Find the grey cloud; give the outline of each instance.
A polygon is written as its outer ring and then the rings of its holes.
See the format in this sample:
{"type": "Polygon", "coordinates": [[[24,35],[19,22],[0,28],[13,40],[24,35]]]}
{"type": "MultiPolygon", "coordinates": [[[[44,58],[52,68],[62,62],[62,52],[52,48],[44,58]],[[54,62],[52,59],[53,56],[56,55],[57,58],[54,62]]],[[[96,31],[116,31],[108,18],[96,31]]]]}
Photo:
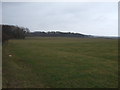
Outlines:
{"type": "Polygon", "coordinates": [[[116,30],[117,24],[117,3],[94,3],[90,2],[84,3],[76,2],[78,3],[57,3],[59,2],[51,3],[53,2],[47,3],[34,3],[32,2],[28,3],[22,2],[24,3],[3,3],[3,23],[10,24],[14,24],[27,27],[31,29],[30,30],[34,31],[35,30],[44,30],[46,31],[51,30],[55,30],[68,31],[84,33],[88,34],[99,35],[117,35],[117,28],[116,30]],[[110,27],[112,28],[109,28],[110,27]]]}

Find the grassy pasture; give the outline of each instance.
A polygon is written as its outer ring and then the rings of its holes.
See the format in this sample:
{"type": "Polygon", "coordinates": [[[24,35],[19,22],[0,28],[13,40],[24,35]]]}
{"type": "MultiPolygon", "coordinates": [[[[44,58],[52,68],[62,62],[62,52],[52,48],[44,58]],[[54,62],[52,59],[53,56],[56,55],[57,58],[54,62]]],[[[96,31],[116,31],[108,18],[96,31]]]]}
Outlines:
{"type": "Polygon", "coordinates": [[[5,88],[10,87],[14,88],[18,87],[27,88],[25,87],[36,88],[100,88],[111,87],[113,88],[118,87],[118,41],[115,39],[103,39],[75,38],[64,38],[56,37],[54,38],[43,37],[39,38],[28,38],[24,40],[10,40],[9,43],[4,45],[3,48],[3,87],[5,88]],[[12,57],[7,56],[11,53],[12,57]]]}
{"type": "Polygon", "coordinates": [[[0,42],[0,90],[2,87],[2,44],[0,42]]]}

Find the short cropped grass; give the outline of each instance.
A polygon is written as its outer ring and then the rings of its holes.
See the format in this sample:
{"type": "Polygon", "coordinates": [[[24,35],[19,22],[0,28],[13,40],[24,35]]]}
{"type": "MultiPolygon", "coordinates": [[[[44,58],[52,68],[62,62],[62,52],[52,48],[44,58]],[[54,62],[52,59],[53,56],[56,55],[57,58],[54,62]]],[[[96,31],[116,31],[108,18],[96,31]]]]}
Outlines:
{"type": "Polygon", "coordinates": [[[9,87],[16,88],[16,87],[21,88],[114,88],[118,87],[118,43],[117,39],[102,39],[98,38],[94,39],[86,38],[64,38],[58,37],[52,38],[46,37],[43,37],[39,38],[27,38],[24,40],[10,40],[7,44],[3,45],[3,87],[5,88],[9,87]],[[12,57],[8,57],[11,53],[12,57]]]}

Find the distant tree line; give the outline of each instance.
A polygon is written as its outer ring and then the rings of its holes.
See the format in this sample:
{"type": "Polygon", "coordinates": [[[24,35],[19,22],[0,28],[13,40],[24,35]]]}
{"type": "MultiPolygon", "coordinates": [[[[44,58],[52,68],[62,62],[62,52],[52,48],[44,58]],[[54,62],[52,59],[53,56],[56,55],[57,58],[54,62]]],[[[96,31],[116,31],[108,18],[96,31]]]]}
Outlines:
{"type": "Polygon", "coordinates": [[[81,38],[92,37],[94,37],[90,35],[86,35],[78,33],[67,32],[53,31],[46,32],[42,31],[41,33],[41,31],[37,32],[36,31],[34,32],[30,32],[28,28],[21,27],[12,25],[0,25],[0,27],[3,27],[1,28],[0,28],[2,32],[2,41],[3,43],[9,40],[10,39],[25,39],[26,35],[28,37],[80,37],[81,38]]]}
{"type": "Polygon", "coordinates": [[[9,40],[10,39],[25,39],[26,34],[29,32],[29,29],[27,28],[16,26],[12,25],[0,25],[1,26],[2,26],[2,40],[3,44],[4,42],[9,40]]]}
{"type": "Polygon", "coordinates": [[[80,38],[89,37],[93,37],[89,35],[86,35],[78,33],[65,32],[55,31],[57,32],[53,31],[49,32],[51,31],[47,32],[42,32],[38,31],[40,32],[31,32],[27,34],[27,36],[32,37],[82,37],[80,38]]]}

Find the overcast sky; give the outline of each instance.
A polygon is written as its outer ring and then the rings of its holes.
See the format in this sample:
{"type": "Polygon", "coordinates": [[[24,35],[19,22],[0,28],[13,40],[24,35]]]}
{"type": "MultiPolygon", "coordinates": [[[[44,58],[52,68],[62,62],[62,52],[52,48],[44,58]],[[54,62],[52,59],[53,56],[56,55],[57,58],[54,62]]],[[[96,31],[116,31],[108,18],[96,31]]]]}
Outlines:
{"type": "Polygon", "coordinates": [[[69,2],[35,2],[37,3],[31,2],[3,2],[2,5],[2,23],[5,24],[16,25],[26,27],[30,29],[30,31],[39,31],[37,30],[44,31],[59,31],[72,32],[76,32],[90,35],[109,36],[117,36],[118,34],[118,3],[112,2],[69,2]]]}

